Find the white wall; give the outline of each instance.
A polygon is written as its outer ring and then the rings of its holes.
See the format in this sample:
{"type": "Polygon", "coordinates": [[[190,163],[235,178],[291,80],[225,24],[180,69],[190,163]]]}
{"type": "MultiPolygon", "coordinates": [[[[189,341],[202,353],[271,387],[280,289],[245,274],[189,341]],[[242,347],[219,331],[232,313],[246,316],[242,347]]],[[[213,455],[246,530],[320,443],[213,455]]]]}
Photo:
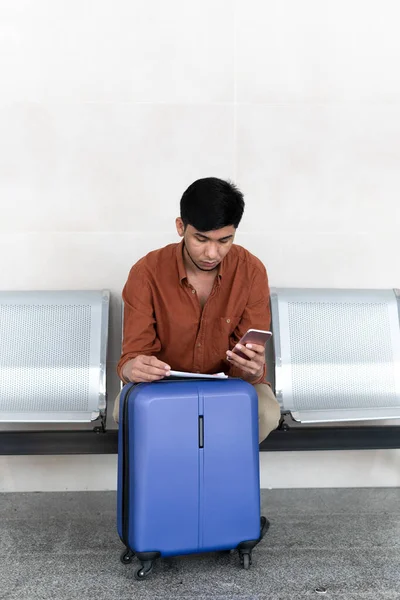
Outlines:
{"type": "MultiPolygon", "coordinates": [[[[39,289],[108,288],[118,297],[131,265],[147,251],[175,240],[174,222],[181,193],[196,178],[212,175],[236,180],[246,194],[247,208],[238,239],[266,263],[272,286],[400,287],[398,248],[400,217],[400,65],[399,8],[397,0],[204,0],[200,2],[185,0],[3,0],[0,5],[0,289],[39,289]]],[[[262,483],[264,487],[374,485],[399,485],[399,451],[320,453],[267,453],[262,455],[262,483]]],[[[115,486],[115,457],[69,457],[0,457],[0,489],[108,489],[115,486]]],[[[118,306],[114,300],[109,376],[111,397],[118,386],[114,371],[119,349],[118,306]]]]}

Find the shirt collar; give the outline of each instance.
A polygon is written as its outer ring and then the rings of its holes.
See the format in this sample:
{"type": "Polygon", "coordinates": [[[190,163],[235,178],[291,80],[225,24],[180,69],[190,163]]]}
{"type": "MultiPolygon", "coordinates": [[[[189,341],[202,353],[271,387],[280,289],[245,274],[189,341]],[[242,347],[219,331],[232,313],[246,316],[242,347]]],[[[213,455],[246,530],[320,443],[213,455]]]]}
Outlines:
{"type": "MultiPolygon", "coordinates": [[[[186,268],[185,268],[183,256],[184,241],[182,240],[176,247],[176,255],[178,271],[179,278],[180,282],[187,278],[186,268]]],[[[225,257],[221,263],[220,262],[218,273],[218,277],[220,281],[223,276],[225,257]]]]}
{"type": "Polygon", "coordinates": [[[181,283],[187,276],[185,267],[183,259],[183,249],[184,245],[183,240],[178,244],[176,246],[176,255],[178,271],[179,279],[181,283]]]}

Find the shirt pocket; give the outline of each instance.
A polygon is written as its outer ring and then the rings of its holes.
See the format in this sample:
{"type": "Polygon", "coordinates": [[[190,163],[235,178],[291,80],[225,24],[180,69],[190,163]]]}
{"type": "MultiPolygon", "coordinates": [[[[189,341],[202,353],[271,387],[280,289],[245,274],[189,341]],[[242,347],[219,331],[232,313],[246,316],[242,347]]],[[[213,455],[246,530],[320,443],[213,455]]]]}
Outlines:
{"type": "Polygon", "coordinates": [[[214,346],[215,350],[219,353],[223,352],[224,356],[229,347],[229,343],[230,337],[239,323],[242,315],[237,316],[233,315],[228,315],[224,317],[220,317],[216,318],[213,326],[212,335],[214,342],[214,346]]]}

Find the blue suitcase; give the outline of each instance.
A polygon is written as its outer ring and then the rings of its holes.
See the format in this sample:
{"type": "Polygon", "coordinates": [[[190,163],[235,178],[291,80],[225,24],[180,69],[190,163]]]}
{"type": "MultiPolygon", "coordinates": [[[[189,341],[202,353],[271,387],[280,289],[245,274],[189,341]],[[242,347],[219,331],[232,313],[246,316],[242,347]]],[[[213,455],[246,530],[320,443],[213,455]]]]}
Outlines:
{"type": "Polygon", "coordinates": [[[238,549],[243,568],[249,568],[252,550],[265,533],[269,525],[265,518],[260,518],[259,454],[258,441],[258,400],[254,387],[240,379],[221,380],[169,380],[148,384],[128,384],[122,389],[120,405],[118,473],[118,533],[126,548],[121,555],[121,562],[128,565],[136,554],[141,564],[135,574],[136,579],[142,580],[151,572],[154,560],[160,557],[214,551],[238,549]]]}

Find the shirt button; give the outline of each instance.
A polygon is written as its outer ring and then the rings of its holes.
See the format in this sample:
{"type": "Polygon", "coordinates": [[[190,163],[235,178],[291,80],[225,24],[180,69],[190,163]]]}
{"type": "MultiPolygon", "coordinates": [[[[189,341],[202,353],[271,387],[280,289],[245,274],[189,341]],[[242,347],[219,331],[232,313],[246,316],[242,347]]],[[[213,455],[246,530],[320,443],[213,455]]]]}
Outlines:
{"type": "Polygon", "coordinates": [[[192,294],[195,294],[196,292],[196,290],[194,289],[192,289],[192,294]]]}
{"type": "Polygon", "coordinates": [[[201,347],[201,343],[199,343],[198,342],[197,347],[201,347]]]}
{"type": "Polygon", "coordinates": [[[229,324],[231,320],[229,318],[225,321],[229,324]]]}

